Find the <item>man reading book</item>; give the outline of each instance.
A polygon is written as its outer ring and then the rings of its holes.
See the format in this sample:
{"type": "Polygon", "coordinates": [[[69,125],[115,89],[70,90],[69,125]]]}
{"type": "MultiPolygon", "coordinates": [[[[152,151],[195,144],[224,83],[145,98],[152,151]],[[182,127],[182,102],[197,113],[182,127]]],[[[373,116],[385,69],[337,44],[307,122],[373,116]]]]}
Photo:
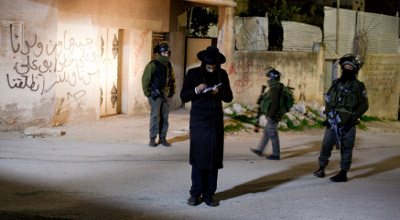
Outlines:
{"type": "Polygon", "coordinates": [[[188,205],[195,206],[201,203],[200,196],[202,196],[205,203],[209,206],[213,207],[218,205],[213,198],[217,187],[218,169],[222,168],[224,137],[224,132],[222,102],[231,102],[233,97],[227,73],[221,66],[226,60],[216,47],[210,46],[205,50],[198,53],[196,57],[203,62],[200,67],[190,69],[186,75],[180,95],[183,102],[187,102],[191,101],[190,122],[190,157],[189,161],[192,166],[190,196],[188,200],[188,205]],[[211,87],[216,89],[211,89],[204,93],[205,90],[211,87]]]}

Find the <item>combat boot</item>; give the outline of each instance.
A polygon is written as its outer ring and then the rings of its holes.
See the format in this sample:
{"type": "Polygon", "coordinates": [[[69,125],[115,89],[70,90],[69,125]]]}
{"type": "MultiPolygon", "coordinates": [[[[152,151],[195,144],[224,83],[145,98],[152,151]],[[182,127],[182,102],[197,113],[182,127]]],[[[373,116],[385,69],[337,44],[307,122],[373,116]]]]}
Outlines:
{"type": "Polygon", "coordinates": [[[256,149],[250,148],[250,151],[259,156],[262,156],[262,151],[256,149]]]}
{"type": "Polygon", "coordinates": [[[269,155],[271,156],[267,156],[266,159],[269,160],[280,160],[280,156],[269,155]]]}
{"type": "Polygon", "coordinates": [[[321,178],[325,177],[325,167],[320,166],[320,168],[316,171],[313,173],[313,175],[319,178],[321,178]]]}
{"type": "Polygon", "coordinates": [[[347,171],[343,170],[341,170],[338,174],[330,178],[331,181],[336,182],[347,182],[348,178],[347,180],[347,171]]]}
{"type": "Polygon", "coordinates": [[[171,144],[167,142],[166,138],[164,137],[162,138],[160,138],[159,142],[160,146],[161,144],[166,147],[172,146],[171,145],[171,144]]]}
{"type": "Polygon", "coordinates": [[[151,147],[156,147],[155,138],[150,138],[149,145],[151,147]]]}

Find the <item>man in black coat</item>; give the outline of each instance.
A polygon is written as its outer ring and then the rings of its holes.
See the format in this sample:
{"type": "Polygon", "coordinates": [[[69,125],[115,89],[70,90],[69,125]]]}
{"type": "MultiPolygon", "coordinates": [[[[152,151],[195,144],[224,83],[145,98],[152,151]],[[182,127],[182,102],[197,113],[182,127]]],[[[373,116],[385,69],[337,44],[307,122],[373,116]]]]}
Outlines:
{"type": "Polygon", "coordinates": [[[192,206],[198,205],[200,202],[199,198],[202,194],[204,203],[210,206],[215,206],[217,205],[213,198],[217,187],[218,169],[223,168],[223,157],[224,131],[222,101],[227,102],[231,102],[233,98],[228,76],[225,70],[221,68],[221,64],[225,63],[226,59],[215,46],[209,46],[206,50],[202,51],[197,54],[198,59],[202,61],[201,66],[189,70],[185,79],[180,95],[183,102],[187,102],[191,101],[190,122],[190,163],[192,166],[192,172],[191,176],[192,182],[188,204],[192,206]]]}

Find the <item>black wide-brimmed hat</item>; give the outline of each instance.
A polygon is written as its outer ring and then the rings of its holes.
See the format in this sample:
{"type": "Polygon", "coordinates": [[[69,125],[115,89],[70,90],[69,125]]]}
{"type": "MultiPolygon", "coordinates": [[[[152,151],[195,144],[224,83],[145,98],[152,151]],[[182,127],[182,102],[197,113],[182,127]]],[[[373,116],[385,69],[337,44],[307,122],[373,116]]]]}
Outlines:
{"type": "Polygon", "coordinates": [[[200,51],[197,55],[198,59],[208,64],[222,64],[226,62],[226,59],[224,55],[220,53],[218,48],[214,46],[208,46],[206,50],[200,51]]]}

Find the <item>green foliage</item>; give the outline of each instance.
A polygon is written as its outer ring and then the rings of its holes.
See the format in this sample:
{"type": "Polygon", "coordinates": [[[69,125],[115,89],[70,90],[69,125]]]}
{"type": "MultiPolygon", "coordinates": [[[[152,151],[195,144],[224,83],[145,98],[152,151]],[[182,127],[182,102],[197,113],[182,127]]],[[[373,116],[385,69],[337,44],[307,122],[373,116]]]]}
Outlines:
{"type": "Polygon", "coordinates": [[[367,126],[365,124],[361,123],[356,126],[358,129],[364,130],[367,130],[367,126]]]}
{"type": "Polygon", "coordinates": [[[375,121],[383,121],[379,118],[374,116],[369,116],[363,115],[360,119],[360,121],[366,122],[375,121]]]}
{"type": "Polygon", "coordinates": [[[283,33],[283,29],[280,21],[294,21],[298,22],[305,23],[317,26],[323,29],[324,15],[324,8],[323,4],[316,4],[315,0],[296,1],[292,1],[288,2],[285,0],[280,1],[276,0],[270,5],[268,5],[267,1],[257,0],[248,0],[248,8],[247,12],[243,12],[238,16],[245,17],[251,17],[256,16],[261,17],[265,17],[268,12],[269,26],[269,32],[268,36],[269,44],[269,50],[276,51],[282,51],[283,33]]]}
{"type": "Polygon", "coordinates": [[[306,106],[307,111],[311,112],[315,115],[318,116],[319,115],[317,111],[313,109],[308,106],[306,106]]]}
{"type": "Polygon", "coordinates": [[[316,122],[317,123],[312,126],[312,127],[317,129],[321,129],[325,127],[324,126],[322,123],[325,121],[321,120],[317,120],[316,122]]]}
{"type": "Polygon", "coordinates": [[[269,4],[264,1],[252,1],[250,0],[248,6],[248,10],[247,12],[243,12],[239,15],[242,17],[254,16],[261,17],[265,17],[267,12],[268,12],[269,6],[267,5],[269,4]]]}
{"type": "Polygon", "coordinates": [[[270,25],[274,25],[276,24],[281,25],[282,20],[286,21],[290,21],[299,13],[301,9],[298,7],[287,3],[286,0],[282,0],[281,5],[277,4],[276,0],[274,5],[270,10],[268,14],[269,14],[269,19],[270,25]]]}
{"type": "Polygon", "coordinates": [[[247,129],[240,123],[235,123],[235,125],[231,124],[228,125],[224,127],[224,131],[227,132],[231,132],[235,131],[244,130],[246,131],[247,129]]]}
{"type": "Polygon", "coordinates": [[[187,18],[189,22],[188,23],[190,22],[188,30],[188,36],[191,37],[207,37],[208,29],[209,31],[210,26],[215,25],[218,23],[218,9],[215,7],[190,7],[187,12],[188,16],[187,18]]]}
{"type": "Polygon", "coordinates": [[[256,121],[255,117],[250,117],[243,115],[237,115],[239,116],[234,116],[236,117],[232,118],[242,122],[255,125],[255,119],[256,121]]]}

